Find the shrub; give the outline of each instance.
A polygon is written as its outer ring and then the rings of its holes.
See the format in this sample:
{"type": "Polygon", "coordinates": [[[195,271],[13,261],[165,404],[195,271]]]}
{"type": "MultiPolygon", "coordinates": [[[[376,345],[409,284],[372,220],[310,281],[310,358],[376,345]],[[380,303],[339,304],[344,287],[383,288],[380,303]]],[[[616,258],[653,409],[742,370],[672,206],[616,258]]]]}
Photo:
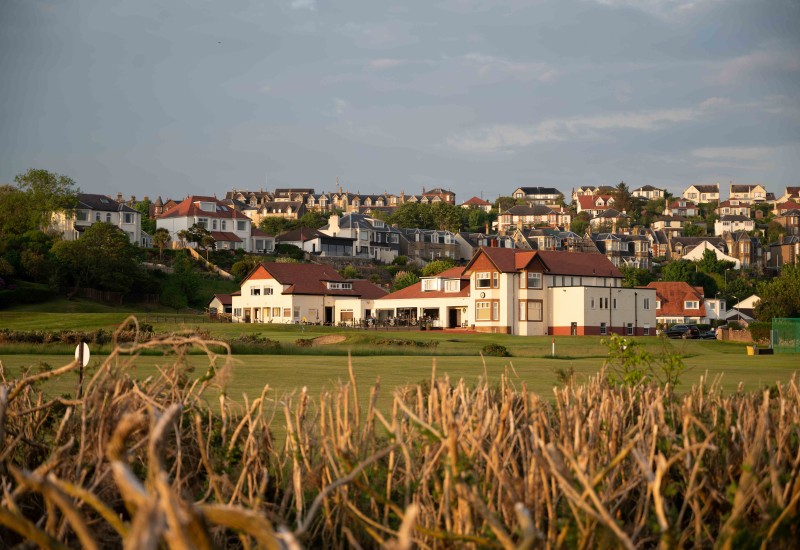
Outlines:
{"type": "Polygon", "coordinates": [[[488,344],[482,348],[481,353],[487,356],[506,357],[510,357],[511,353],[507,349],[506,347],[498,344],[488,344]]]}
{"type": "Polygon", "coordinates": [[[748,326],[753,342],[768,342],[770,341],[772,325],[768,322],[753,322],[748,326]]]}

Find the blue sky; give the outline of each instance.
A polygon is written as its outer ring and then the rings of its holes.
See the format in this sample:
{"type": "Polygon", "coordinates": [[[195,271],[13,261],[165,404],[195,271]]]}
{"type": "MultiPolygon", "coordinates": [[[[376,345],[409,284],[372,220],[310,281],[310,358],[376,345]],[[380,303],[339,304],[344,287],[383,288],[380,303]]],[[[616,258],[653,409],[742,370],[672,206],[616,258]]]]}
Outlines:
{"type": "Polygon", "coordinates": [[[0,95],[3,105],[0,129],[0,183],[35,166],[71,176],[85,192],[181,198],[188,194],[223,194],[226,190],[297,186],[333,191],[337,180],[349,191],[419,193],[423,187],[450,187],[461,201],[475,195],[490,199],[524,185],[554,186],[567,193],[578,185],[651,184],[678,191],[693,183],[762,183],[778,194],[786,185],[800,185],[800,3],[795,0],[408,0],[401,2],[298,0],[251,1],[5,0],[0,8],[0,95]]]}

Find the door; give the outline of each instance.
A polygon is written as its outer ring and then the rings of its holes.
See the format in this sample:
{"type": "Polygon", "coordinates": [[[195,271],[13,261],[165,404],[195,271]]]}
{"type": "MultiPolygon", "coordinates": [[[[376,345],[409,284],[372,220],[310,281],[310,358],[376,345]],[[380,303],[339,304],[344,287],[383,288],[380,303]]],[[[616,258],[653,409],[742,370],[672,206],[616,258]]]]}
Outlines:
{"type": "Polygon", "coordinates": [[[448,327],[450,328],[459,327],[458,318],[458,309],[452,308],[448,310],[448,327]]]}
{"type": "Polygon", "coordinates": [[[332,307],[325,307],[324,310],[325,310],[324,317],[324,321],[326,325],[332,325],[334,322],[334,308],[332,307]]]}

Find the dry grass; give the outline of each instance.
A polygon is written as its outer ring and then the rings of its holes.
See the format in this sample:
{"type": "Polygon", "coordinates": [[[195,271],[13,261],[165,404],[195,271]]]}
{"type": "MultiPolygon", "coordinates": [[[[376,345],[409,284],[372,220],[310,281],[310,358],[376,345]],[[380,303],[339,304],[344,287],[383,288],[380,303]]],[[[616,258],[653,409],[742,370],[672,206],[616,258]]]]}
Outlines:
{"type": "Polygon", "coordinates": [[[304,392],[279,402],[268,399],[268,387],[255,400],[239,405],[224,396],[225,379],[232,367],[230,355],[212,353],[221,343],[181,336],[118,347],[86,384],[81,399],[46,399],[38,387],[42,381],[77,370],[76,362],[54,370],[7,380],[0,366],[0,548],[27,539],[45,548],[124,546],[131,548],[269,547],[516,548],[670,547],[791,547],[798,539],[797,506],[800,495],[800,393],[796,379],[765,393],[723,395],[716,385],[705,381],[681,397],[660,386],[611,387],[602,373],[586,384],[560,387],[551,403],[514,385],[514,377],[506,375],[498,387],[437,378],[435,364],[429,383],[397,390],[390,411],[375,408],[380,382],[368,388],[370,399],[361,411],[356,377],[313,399],[304,392]],[[174,361],[157,376],[140,382],[125,374],[138,354],[154,346],[174,350],[174,361]],[[193,346],[207,351],[209,373],[194,380],[186,374],[185,353],[193,346]],[[280,444],[272,437],[271,428],[279,423],[288,436],[280,444]],[[207,401],[218,394],[217,407],[207,401]]]}

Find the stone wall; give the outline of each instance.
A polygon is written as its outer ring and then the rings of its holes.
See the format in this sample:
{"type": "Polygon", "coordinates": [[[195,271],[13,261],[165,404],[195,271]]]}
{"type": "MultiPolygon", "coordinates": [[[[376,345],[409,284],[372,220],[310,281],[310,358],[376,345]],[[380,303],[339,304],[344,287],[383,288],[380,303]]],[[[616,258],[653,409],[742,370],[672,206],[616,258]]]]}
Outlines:
{"type": "Polygon", "coordinates": [[[717,329],[717,339],[724,341],[743,342],[750,343],[753,341],[749,330],[745,329],[744,330],[724,329],[717,329]]]}

